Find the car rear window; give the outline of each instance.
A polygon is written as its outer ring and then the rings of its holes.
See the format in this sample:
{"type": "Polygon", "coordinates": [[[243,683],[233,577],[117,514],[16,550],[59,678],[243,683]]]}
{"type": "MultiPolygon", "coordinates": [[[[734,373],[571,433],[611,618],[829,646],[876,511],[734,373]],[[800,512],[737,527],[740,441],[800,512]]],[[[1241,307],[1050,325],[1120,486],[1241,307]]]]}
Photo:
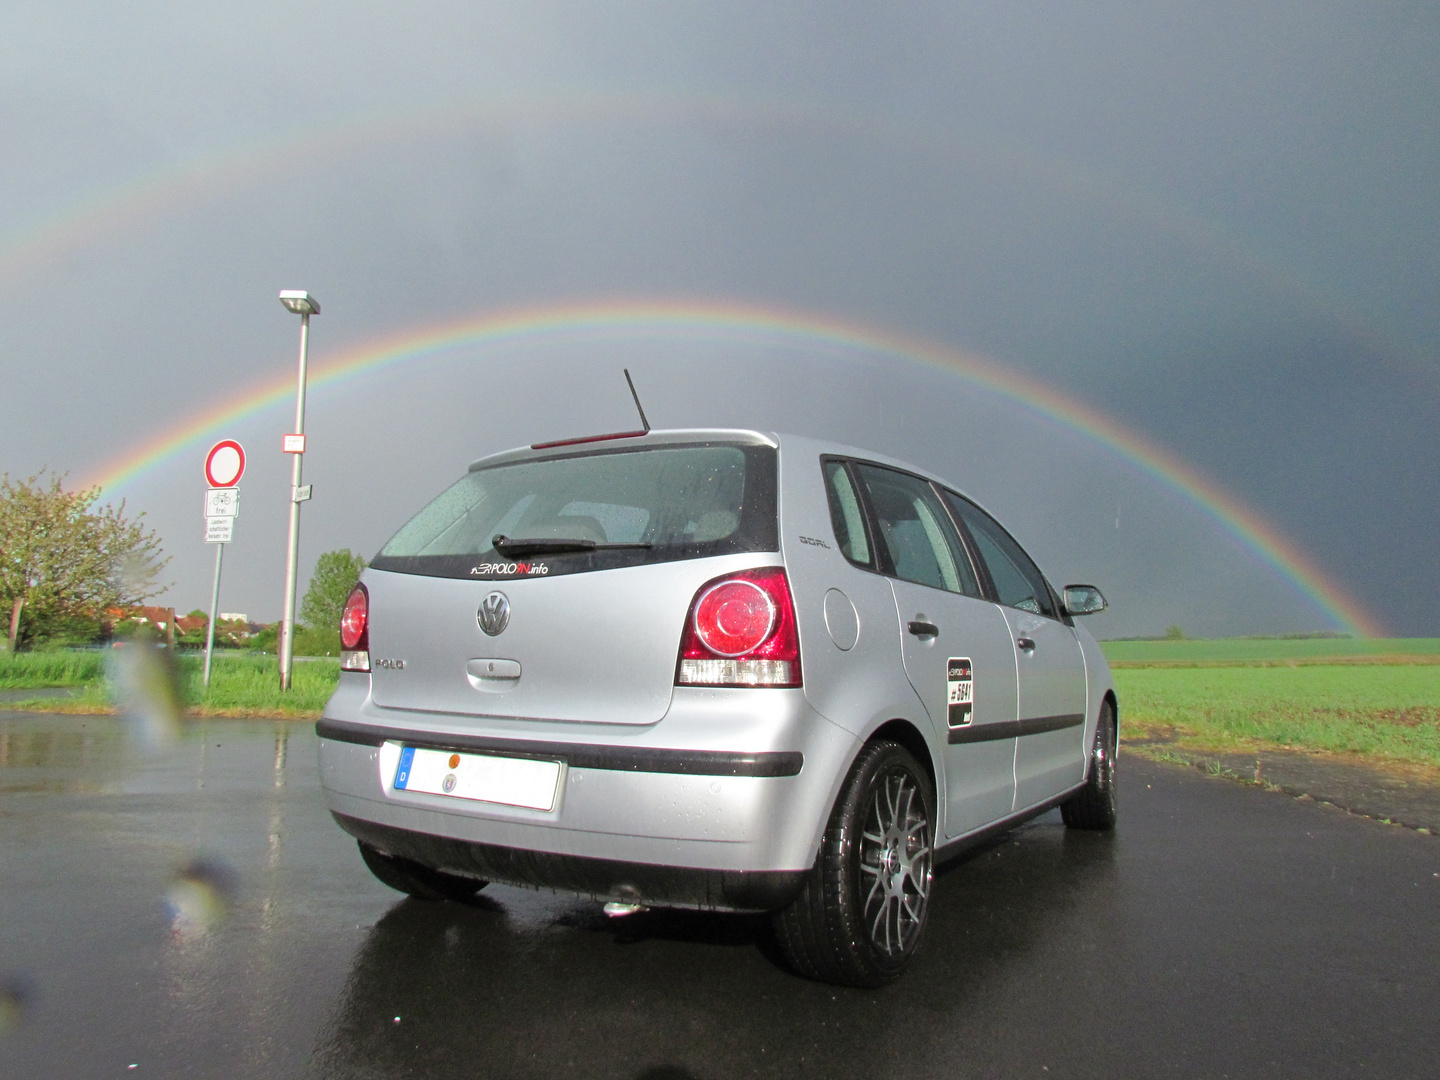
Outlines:
{"type": "Polygon", "coordinates": [[[425,507],[387,543],[371,564],[376,569],[423,575],[486,580],[554,575],[747,552],[777,550],[776,457],[773,447],[719,444],[674,445],[579,452],[474,469],[425,507]],[[515,545],[531,539],[552,548],[571,540],[595,546],[582,551],[500,552],[495,548],[494,537],[505,536],[515,545]]]}

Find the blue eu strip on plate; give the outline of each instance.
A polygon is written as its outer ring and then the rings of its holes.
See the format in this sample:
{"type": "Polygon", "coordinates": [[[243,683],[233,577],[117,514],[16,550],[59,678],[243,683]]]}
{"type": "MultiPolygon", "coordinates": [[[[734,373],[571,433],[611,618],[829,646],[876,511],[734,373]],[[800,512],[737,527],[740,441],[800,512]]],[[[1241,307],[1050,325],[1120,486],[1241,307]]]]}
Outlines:
{"type": "Polygon", "coordinates": [[[414,747],[404,747],[401,752],[394,783],[394,788],[398,790],[404,790],[409,777],[415,751],[414,747]]]}

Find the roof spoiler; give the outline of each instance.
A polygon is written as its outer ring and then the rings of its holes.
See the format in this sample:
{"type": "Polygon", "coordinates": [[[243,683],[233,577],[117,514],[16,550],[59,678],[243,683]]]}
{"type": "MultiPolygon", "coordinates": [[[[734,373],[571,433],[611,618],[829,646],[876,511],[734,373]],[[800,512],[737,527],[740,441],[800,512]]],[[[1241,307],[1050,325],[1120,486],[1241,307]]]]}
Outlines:
{"type": "Polygon", "coordinates": [[[586,443],[640,437],[648,434],[651,429],[640,402],[628,369],[622,369],[642,422],[643,429],[558,440],[532,444],[530,448],[536,450],[568,446],[586,443]]]}

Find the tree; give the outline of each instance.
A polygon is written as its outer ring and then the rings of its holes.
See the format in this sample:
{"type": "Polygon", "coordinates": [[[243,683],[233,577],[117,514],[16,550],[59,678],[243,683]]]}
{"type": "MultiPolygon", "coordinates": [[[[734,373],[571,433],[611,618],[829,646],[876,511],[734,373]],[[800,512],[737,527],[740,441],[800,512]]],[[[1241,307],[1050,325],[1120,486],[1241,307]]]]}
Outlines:
{"type": "Polygon", "coordinates": [[[142,525],[143,512],[132,521],[125,518],[125,504],[94,508],[100,494],[99,488],[65,491],[62,477],[42,472],[25,480],[12,480],[8,473],[0,477],[0,610],[8,617],[8,644],[11,652],[42,639],[73,634],[95,635],[107,609],[136,605],[165,589],[155,581],[169,558],[162,559],[159,539],[142,525]]]}
{"type": "Polygon", "coordinates": [[[367,562],[362,557],[345,548],[321,554],[312,575],[309,586],[301,604],[301,620],[316,639],[310,643],[312,648],[317,648],[334,638],[333,647],[319,648],[326,653],[339,651],[339,623],[346,602],[367,562]]]}

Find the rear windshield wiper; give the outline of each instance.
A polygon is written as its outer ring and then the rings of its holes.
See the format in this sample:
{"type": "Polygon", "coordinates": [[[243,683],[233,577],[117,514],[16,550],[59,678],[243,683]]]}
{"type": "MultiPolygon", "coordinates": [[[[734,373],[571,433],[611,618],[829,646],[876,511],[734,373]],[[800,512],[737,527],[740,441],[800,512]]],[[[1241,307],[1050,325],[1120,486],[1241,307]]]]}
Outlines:
{"type": "Polygon", "coordinates": [[[507,556],[515,556],[585,552],[597,550],[650,549],[653,545],[647,542],[619,543],[607,543],[577,538],[536,538],[532,539],[512,538],[499,534],[492,538],[492,545],[497,553],[507,556]]]}

